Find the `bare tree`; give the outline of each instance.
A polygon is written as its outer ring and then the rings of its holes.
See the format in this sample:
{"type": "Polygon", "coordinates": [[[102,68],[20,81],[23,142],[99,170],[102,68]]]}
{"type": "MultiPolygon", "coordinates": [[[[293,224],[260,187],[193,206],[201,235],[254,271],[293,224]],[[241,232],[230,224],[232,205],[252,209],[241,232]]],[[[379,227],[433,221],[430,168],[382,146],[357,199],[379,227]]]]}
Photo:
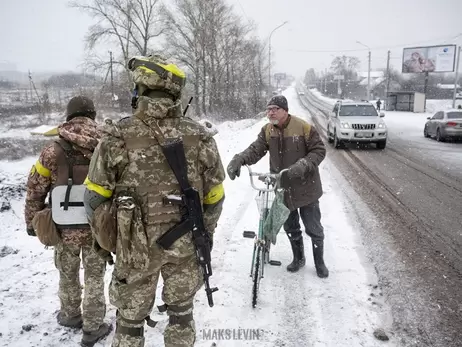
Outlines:
{"type": "MultiPolygon", "coordinates": [[[[103,42],[108,42],[116,44],[119,50],[114,63],[126,69],[126,62],[134,55],[146,55],[150,53],[154,44],[155,39],[158,39],[164,32],[166,27],[159,14],[160,0],[75,0],[68,3],[71,7],[79,9],[87,13],[94,18],[98,20],[98,23],[90,27],[89,31],[85,38],[87,50],[93,51],[96,46],[103,42]]],[[[108,67],[107,59],[103,59],[93,56],[89,63],[94,68],[108,67]]]]}
{"type": "Polygon", "coordinates": [[[254,31],[250,23],[246,24],[233,12],[233,8],[223,0],[175,0],[173,6],[165,7],[163,11],[165,18],[170,24],[168,31],[169,39],[166,46],[166,50],[187,67],[191,74],[196,98],[196,115],[203,114],[211,114],[222,118],[245,113],[256,108],[260,103],[263,88],[262,81],[264,61],[260,43],[256,40],[247,38],[254,31]]]}
{"type": "Polygon", "coordinates": [[[354,80],[357,75],[357,70],[360,64],[360,60],[356,57],[344,56],[338,56],[334,58],[331,64],[331,71],[337,74],[344,75],[346,80],[354,80]]]}

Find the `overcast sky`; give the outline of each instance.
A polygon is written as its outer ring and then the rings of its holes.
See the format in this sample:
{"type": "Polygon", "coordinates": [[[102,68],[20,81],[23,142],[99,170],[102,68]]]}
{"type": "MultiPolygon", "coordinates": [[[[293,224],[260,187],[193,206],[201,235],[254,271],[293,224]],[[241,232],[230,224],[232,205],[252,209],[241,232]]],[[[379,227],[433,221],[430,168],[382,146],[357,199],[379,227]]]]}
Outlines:
{"type": "MultiPolygon", "coordinates": [[[[387,50],[391,49],[391,64],[399,68],[403,46],[409,46],[454,43],[462,44],[462,35],[456,41],[455,36],[462,33],[462,0],[258,0],[227,0],[243,18],[255,21],[258,26],[258,34],[262,40],[267,40],[271,31],[285,21],[290,22],[273,33],[271,42],[273,53],[273,72],[285,72],[300,76],[309,68],[321,69],[328,68],[334,56],[344,54],[357,56],[362,60],[362,69],[367,70],[367,49],[355,42],[360,41],[372,48],[372,69],[385,67],[387,50]]],[[[18,1],[0,0],[0,67],[6,65],[4,61],[14,63],[17,69],[23,71],[57,71],[76,70],[83,59],[83,39],[89,25],[94,22],[91,18],[75,9],[69,8],[66,0],[22,0],[18,1]]]]}

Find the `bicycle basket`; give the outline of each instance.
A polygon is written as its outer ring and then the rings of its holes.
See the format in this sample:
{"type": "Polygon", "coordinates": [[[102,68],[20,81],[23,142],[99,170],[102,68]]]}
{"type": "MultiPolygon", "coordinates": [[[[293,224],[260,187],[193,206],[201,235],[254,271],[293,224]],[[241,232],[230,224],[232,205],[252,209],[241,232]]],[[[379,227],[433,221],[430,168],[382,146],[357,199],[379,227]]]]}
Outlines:
{"type": "Polygon", "coordinates": [[[275,198],[275,196],[274,192],[267,192],[259,191],[255,199],[256,201],[258,210],[261,215],[263,208],[271,208],[271,206],[275,198]]]}

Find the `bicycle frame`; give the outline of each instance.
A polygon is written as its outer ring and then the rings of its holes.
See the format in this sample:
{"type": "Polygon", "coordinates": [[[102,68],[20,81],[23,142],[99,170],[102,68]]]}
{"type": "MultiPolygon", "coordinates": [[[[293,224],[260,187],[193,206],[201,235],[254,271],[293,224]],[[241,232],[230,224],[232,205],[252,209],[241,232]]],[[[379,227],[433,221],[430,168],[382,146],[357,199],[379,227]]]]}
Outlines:
{"type": "Polygon", "coordinates": [[[264,265],[268,263],[279,266],[282,264],[277,261],[271,261],[269,256],[271,243],[265,236],[263,233],[263,226],[269,211],[269,194],[272,192],[276,192],[280,184],[280,175],[288,169],[282,170],[279,174],[261,173],[253,172],[250,167],[246,165],[249,171],[249,175],[252,187],[262,195],[262,202],[259,207],[259,213],[260,215],[258,233],[244,231],[244,237],[254,238],[254,243],[251,267],[250,272],[250,277],[253,278],[253,297],[252,304],[255,308],[260,279],[264,277],[264,265]],[[254,182],[254,176],[265,183],[265,188],[257,187],[254,182]]]}

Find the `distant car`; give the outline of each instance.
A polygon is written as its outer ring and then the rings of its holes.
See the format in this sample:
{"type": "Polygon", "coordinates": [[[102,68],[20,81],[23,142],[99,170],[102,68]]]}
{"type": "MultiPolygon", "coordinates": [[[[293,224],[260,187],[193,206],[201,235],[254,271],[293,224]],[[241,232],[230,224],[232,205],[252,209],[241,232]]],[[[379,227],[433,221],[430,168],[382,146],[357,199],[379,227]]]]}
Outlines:
{"type": "Polygon", "coordinates": [[[306,94],[302,91],[300,91],[299,90],[298,95],[304,95],[306,94]]]}
{"type": "Polygon", "coordinates": [[[424,127],[424,136],[429,138],[434,137],[438,141],[443,141],[449,138],[458,139],[462,139],[462,109],[450,109],[448,110],[440,111],[434,114],[433,117],[428,117],[424,127]]]}
{"type": "Polygon", "coordinates": [[[327,128],[327,137],[329,142],[334,144],[334,148],[339,148],[345,143],[375,143],[378,149],[385,149],[387,140],[387,128],[383,118],[386,115],[382,112],[379,116],[375,107],[370,102],[353,102],[337,101],[332,112],[329,117],[327,128]]]}

